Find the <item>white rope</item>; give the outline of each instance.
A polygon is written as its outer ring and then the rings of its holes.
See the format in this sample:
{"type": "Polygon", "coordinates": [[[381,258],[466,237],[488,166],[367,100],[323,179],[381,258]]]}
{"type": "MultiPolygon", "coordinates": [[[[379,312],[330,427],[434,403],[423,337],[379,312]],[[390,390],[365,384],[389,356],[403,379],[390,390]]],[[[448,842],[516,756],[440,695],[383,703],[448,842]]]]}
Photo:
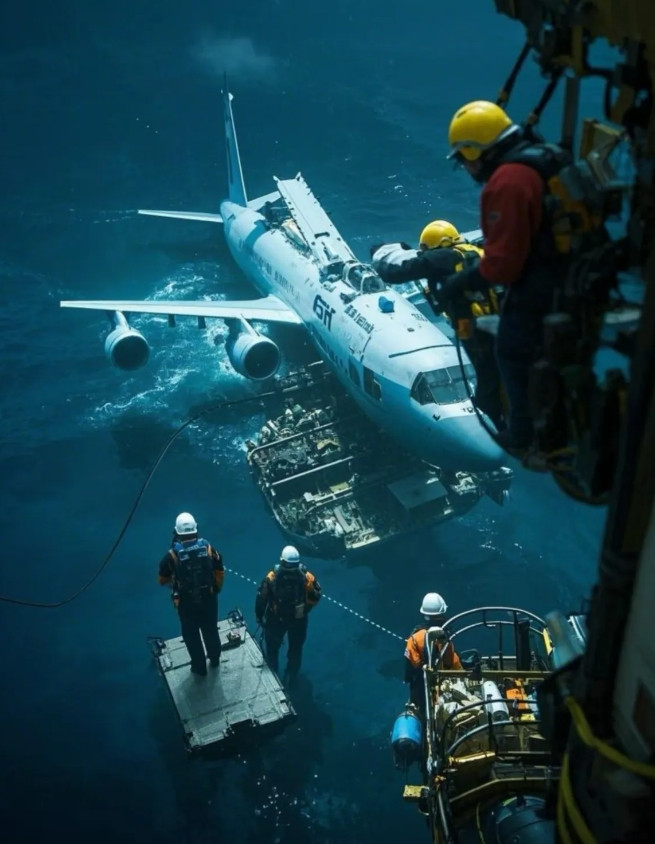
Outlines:
{"type": "MultiPolygon", "coordinates": [[[[385,633],[404,642],[405,638],[386,628],[367,617],[347,606],[341,602],[336,600],[327,595],[322,594],[322,598],[348,612],[360,620],[385,633]]],[[[246,581],[253,584],[258,588],[259,584],[251,578],[241,573],[234,569],[230,569],[226,568],[226,570],[246,581]]]]}
{"type": "Polygon", "coordinates": [[[384,627],[352,609],[344,604],[326,595],[324,595],[325,599],[336,605],[377,629],[386,633],[393,637],[405,642],[405,638],[384,627]]]}

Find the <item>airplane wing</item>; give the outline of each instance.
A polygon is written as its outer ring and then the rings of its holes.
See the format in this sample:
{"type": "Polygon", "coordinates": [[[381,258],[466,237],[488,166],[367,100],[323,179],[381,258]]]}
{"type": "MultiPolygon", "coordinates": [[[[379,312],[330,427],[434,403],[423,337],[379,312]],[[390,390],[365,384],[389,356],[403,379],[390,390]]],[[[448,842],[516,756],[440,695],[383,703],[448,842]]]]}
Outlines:
{"type": "Polygon", "coordinates": [[[246,320],[292,324],[302,324],[300,317],[279,299],[272,295],[261,299],[238,301],[185,301],[181,300],[171,301],[130,301],[126,300],[60,301],[60,307],[100,310],[105,311],[119,311],[125,313],[139,313],[184,316],[211,317],[227,319],[235,319],[242,318],[246,320]]]}

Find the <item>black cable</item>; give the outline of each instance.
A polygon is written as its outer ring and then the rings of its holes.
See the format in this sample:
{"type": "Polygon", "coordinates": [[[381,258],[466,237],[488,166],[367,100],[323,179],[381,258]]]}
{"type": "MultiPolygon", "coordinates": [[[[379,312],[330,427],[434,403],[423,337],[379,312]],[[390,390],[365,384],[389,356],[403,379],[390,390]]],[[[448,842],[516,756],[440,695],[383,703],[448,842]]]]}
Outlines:
{"type": "Polygon", "coordinates": [[[258,401],[279,394],[278,389],[233,400],[217,402],[189,418],[173,432],[158,455],[144,482],[112,547],[100,566],[88,581],[69,597],[56,602],[40,602],[24,600],[0,594],[0,601],[17,605],[41,608],[58,608],[70,603],[74,600],[94,583],[109,563],[122,540],[133,517],[158,467],[176,438],[191,424],[203,416],[213,411],[253,401],[258,401]]]}
{"type": "Polygon", "coordinates": [[[541,114],[551,98],[563,73],[563,68],[556,68],[553,72],[538,103],[529,115],[525,122],[527,127],[534,127],[539,121],[541,114]]]}
{"type": "Polygon", "coordinates": [[[531,45],[528,39],[523,47],[503,87],[500,91],[496,100],[496,104],[504,109],[508,102],[511,95],[519,73],[531,48],[531,45]]]}
{"type": "Polygon", "coordinates": [[[455,329],[455,342],[459,364],[467,395],[473,407],[475,413],[481,425],[490,436],[496,441],[497,431],[489,426],[483,416],[476,404],[472,393],[470,387],[463,360],[461,350],[461,345],[459,337],[455,329]]]}

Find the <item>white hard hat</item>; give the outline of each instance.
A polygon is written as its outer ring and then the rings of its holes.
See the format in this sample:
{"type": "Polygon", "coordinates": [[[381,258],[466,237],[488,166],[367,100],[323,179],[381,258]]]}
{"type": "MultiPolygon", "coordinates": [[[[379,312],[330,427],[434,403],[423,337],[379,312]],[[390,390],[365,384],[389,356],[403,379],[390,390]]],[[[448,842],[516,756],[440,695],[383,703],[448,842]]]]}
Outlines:
{"type": "Polygon", "coordinates": [[[427,616],[438,616],[446,614],[447,610],[447,606],[442,596],[437,593],[432,592],[425,595],[420,609],[420,613],[427,616]]]}
{"type": "Polygon", "coordinates": [[[175,522],[175,532],[179,535],[197,534],[197,524],[193,516],[187,512],[183,512],[178,515],[175,522]]]}
{"type": "Polygon", "coordinates": [[[282,550],[280,559],[283,564],[290,567],[299,565],[300,561],[300,556],[298,550],[293,546],[287,545],[282,550]]]}

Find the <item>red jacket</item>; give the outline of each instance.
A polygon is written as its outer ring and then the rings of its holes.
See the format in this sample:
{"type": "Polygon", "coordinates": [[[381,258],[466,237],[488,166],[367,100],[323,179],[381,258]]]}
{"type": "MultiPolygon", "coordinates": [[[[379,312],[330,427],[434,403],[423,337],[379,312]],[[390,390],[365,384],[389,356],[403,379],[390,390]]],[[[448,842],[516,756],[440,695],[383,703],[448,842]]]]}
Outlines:
{"type": "Polygon", "coordinates": [[[517,163],[506,163],[499,166],[492,174],[481,193],[481,226],[484,237],[484,254],[479,265],[480,274],[492,285],[511,286],[519,279],[523,270],[542,222],[543,202],[545,188],[542,178],[533,167],[517,163]]]}

